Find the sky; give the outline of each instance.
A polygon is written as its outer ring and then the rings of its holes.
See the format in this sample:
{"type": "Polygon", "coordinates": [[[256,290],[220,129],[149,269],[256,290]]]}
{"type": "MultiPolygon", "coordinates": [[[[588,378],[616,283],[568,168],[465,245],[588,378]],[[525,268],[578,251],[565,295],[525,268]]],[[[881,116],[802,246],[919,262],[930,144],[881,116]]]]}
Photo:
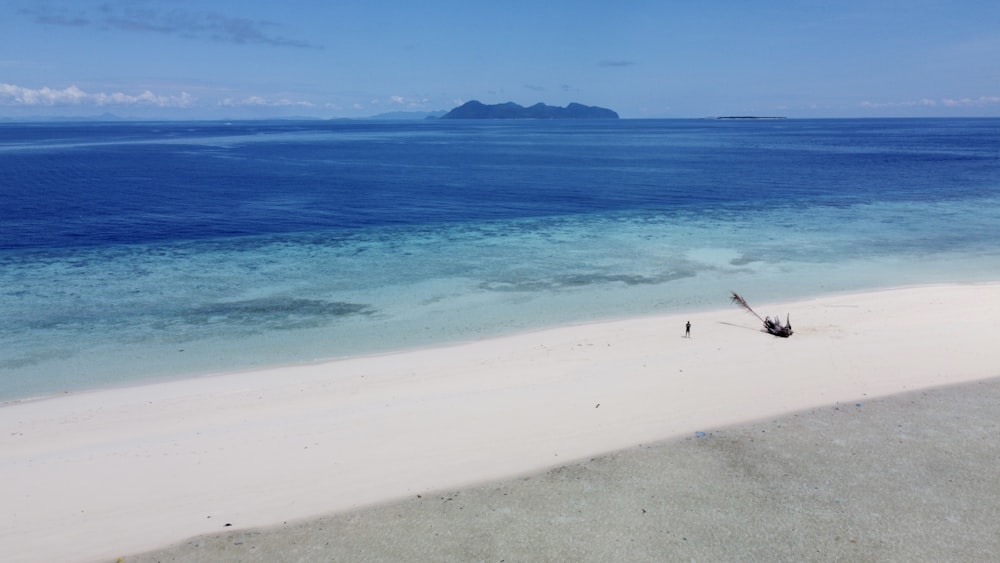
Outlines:
{"type": "Polygon", "coordinates": [[[737,115],[808,117],[1000,117],[1000,2],[993,0],[573,0],[406,0],[0,0],[0,119],[57,116],[91,117],[106,114],[139,119],[235,119],[292,117],[361,118],[387,113],[449,110],[466,102],[566,105],[572,102],[611,108],[625,118],[689,118],[737,115]]]}

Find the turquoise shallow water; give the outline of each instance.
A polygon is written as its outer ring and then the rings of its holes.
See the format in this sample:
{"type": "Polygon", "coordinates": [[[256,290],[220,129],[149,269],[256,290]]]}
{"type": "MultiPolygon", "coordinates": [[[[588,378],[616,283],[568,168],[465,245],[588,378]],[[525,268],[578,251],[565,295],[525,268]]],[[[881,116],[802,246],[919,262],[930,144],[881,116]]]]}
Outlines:
{"type": "Polygon", "coordinates": [[[306,235],[211,241],[194,244],[140,245],[59,253],[5,266],[0,274],[5,290],[0,302],[10,318],[31,318],[30,325],[3,329],[3,398],[14,398],[159,378],[314,360],[485,337],[545,326],[609,318],[727,307],[728,291],[736,289],[757,304],[833,292],[909,284],[1000,279],[1000,250],[991,244],[949,246],[947,232],[956,220],[967,230],[982,229],[984,241],[1000,223],[1000,206],[996,200],[928,205],[898,204],[815,210],[807,214],[761,212],[752,217],[694,218],[680,222],[650,216],[554,219],[420,230],[392,229],[344,238],[306,235]]]}
{"type": "MultiPolygon", "coordinates": [[[[752,138],[766,147],[752,148],[743,133],[685,130],[670,142],[686,151],[684,158],[635,160],[629,148],[613,159],[615,180],[622,191],[596,197],[581,188],[594,174],[574,156],[578,145],[590,146],[597,133],[584,129],[552,140],[549,130],[513,137],[478,131],[487,138],[467,176],[495,188],[481,197],[450,190],[423,198],[426,184],[461,179],[467,165],[439,163],[426,177],[413,173],[404,181],[385,169],[378,185],[401,183],[376,198],[366,182],[320,187],[338,191],[332,207],[353,207],[347,223],[316,207],[317,195],[270,184],[253,187],[246,199],[226,209],[224,197],[201,205],[189,192],[153,212],[142,203],[162,196],[123,195],[112,217],[64,195],[58,217],[41,197],[29,202],[39,215],[33,224],[28,213],[6,216],[4,225],[41,232],[47,220],[86,243],[21,244],[19,238],[0,253],[0,399],[7,400],[106,386],[356,355],[479,338],[561,324],[630,316],[728,307],[730,289],[760,304],[828,293],[913,284],[1000,280],[1000,169],[986,142],[965,147],[949,123],[943,148],[899,137],[880,153],[867,143],[823,137],[820,123],[803,142],[800,131],[757,131],[752,138]],[[214,212],[231,217],[228,229],[257,231],[184,237],[184,223],[214,212]],[[497,195],[509,176],[495,162],[519,163],[534,143],[542,153],[567,152],[569,161],[525,163],[508,180],[519,188],[497,195]],[[792,165],[782,157],[807,153],[815,184],[788,181],[803,175],[801,159],[792,165]],[[772,159],[769,165],[748,166],[740,149],[772,159]],[[505,194],[508,210],[462,210],[503,204],[505,194]],[[746,194],[747,186],[760,186],[761,200],[746,194]],[[912,167],[924,168],[923,181],[912,180],[912,167]],[[675,186],[665,204],[661,183],[675,186]],[[714,167],[731,160],[733,170],[718,172],[714,167]],[[948,156],[940,169],[925,161],[948,156]],[[771,183],[800,185],[767,191],[771,183]],[[239,214],[252,207],[256,223],[239,214]],[[725,181],[729,191],[705,189],[725,181]],[[829,163],[847,153],[857,159],[829,163]],[[540,185],[558,193],[535,194],[540,185]],[[870,161],[874,151],[889,163],[870,161]]],[[[347,141],[351,155],[335,151],[338,171],[351,162],[351,177],[369,158],[382,163],[387,145],[403,141],[439,144],[453,142],[448,131],[401,128],[376,135],[378,150],[347,141]]],[[[226,168],[215,161],[235,159],[230,147],[269,145],[255,136],[252,142],[218,141],[185,150],[211,145],[213,170],[194,179],[216,187],[226,168]]],[[[120,166],[104,163],[110,172],[81,174],[79,168],[101,154],[72,154],[80,162],[52,171],[81,182],[74,174],[93,175],[99,188],[122,181],[120,166]]],[[[21,189],[62,186],[31,168],[21,189]]],[[[633,139],[629,128],[599,132],[602,139],[633,139]]],[[[312,171],[318,165],[311,160],[288,165],[312,171]]],[[[856,123],[871,137],[877,126],[856,123]]],[[[44,149],[55,155],[79,146],[44,149]]]]}

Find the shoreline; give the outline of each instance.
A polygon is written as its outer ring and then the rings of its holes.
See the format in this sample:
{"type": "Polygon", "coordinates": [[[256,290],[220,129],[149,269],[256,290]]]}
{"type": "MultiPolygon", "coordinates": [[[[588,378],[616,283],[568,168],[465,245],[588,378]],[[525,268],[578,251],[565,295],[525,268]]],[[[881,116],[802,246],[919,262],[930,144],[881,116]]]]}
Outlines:
{"type": "MultiPolygon", "coordinates": [[[[607,317],[520,329],[479,337],[449,340],[436,343],[319,358],[228,370],[216,370],[175,374],[111,383],[104,386],[70,389],[51,393],[4,399],[0,399],[0,409],[19,404],[31,403],[87,394],[195,381],[209,378],[314,367],[341,362],[385,357],[431,350],[441,350],[493,340],[524,336],[571,328],[647,319],[665,319],[673,317],[692,317],[698,315],[742,310],[735,306],[716,306],[712,305],[675,311],[613,317],[607,317]]],[[[894,285],[819,293],[807,296],[799,296],[786,301],[767,300],[750,304],[760,313],[767,316],[769,307],[785,307],[791,304],[841,296],[941,287],[1000,284],[1000,281],[983,281],[952,282],[894,285]]]]}
{"type": "Polygon", "coordinates": [[[1000,282],[922,286],[831,295],[786,303],[765,303],[755,307],[759,314],[791,314],[796,334],[780,340],[761,332],[758,320],[735,307],[698,313],[658,315],[550,328],[430,348],[70,394],[0,406],[0,481],[10,505],[0,535],[14,560],[105,559],[144,551],[202,534],[266,526],[375,505],[420,494],[535,473],[590,457],[693,433],[846,401],[853,402],[1000,376],[1000,352],[992,343],[1000,324],[1000,282]],[[692,339],[682,338],[686,320],[692,320],[692,339]]]}
{"type": "MultiPolygon", "coordinates": [[[[163,384],[180,383],[211,378],[280,370],[292,370],[342,362],[386,357],[432,350],[441,350],[493,340],[530,335],[582,326],[591,326],[642,319],[655,319],[696,315],[734,310],[739,311],[736,307],[723,307],[709,306],[676,311],[617,317],[608,317],[521,329],[512,329],[508,332],[484,336],[450,340],[437,343],[328,357],[253,367],[158,376],[108,384],[104,386],[64,390],[58,392],[5,399],[0,399],[0,409],[13,405],[56,399],[65,397],[127,389],[134,389],[163,384]]],[[[953,284],[918,284],[853,291],[826,293],[804,298],[797,298],[792,302],[807,301],[814,298],[844,294],[865,293],[953,284]]],[[[760,305],[761,309],[772,304],[765,302],[760,305]]],[[[972,284],[995,282],[968,282],[972,284]]]]}

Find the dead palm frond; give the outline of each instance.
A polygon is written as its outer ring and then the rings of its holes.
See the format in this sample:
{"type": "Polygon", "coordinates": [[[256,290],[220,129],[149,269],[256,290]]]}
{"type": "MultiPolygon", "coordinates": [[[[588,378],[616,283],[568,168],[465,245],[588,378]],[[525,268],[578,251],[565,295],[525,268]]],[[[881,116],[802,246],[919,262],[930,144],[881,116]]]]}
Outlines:
{"type": "Polygon", "coordinates": [[[745,299],[735,292],[732,292],[731,302],[740,306],[763,322],[765,322],[748,304],[745,299]]]}

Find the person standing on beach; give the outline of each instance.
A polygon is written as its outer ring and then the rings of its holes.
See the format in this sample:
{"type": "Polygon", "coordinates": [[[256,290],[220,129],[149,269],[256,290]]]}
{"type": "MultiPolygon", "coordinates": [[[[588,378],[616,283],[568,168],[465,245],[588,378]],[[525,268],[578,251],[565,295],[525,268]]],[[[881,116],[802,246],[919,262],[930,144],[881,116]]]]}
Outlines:
{"type": "Polygon", "coordinates": [[[690,336],[691,324],[689,320],[686,324],[686,328],[685,335],[686,338],[690,338],[690,336]]]}

